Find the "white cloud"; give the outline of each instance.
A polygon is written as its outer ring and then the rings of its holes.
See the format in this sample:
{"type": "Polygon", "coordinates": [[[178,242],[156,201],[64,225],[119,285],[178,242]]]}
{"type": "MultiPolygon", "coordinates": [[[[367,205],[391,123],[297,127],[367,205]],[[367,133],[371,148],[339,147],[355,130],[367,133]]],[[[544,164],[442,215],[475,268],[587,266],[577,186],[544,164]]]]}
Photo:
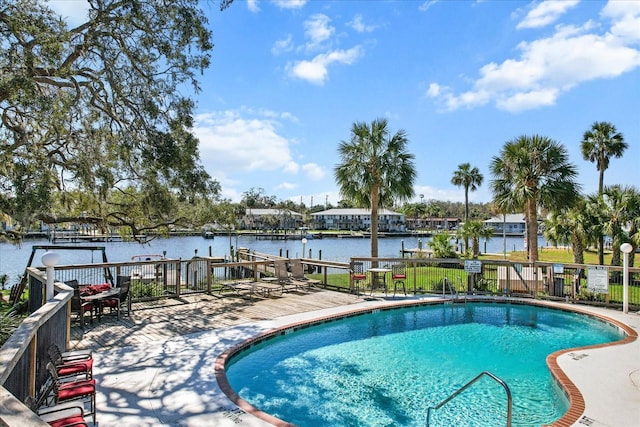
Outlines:
{"type": "Polygon", "coordinates": [[[439,84],[435,83],[431,83],[427,91],[427,95],[430,97],[438,97],[441,93],[441,87],[439,84]]]}
{"type": "Polygon", "coordinates": [[[307,0],[272,0],[275,5],[283,9],[299,9],[303,7],[307,2],[307,0]]]}
{"type": "Polygon", "coordinates": [[[578,4],[579,0],[565,0],[561,1],[553,0],[547,0],[534,5],[525,18],[517,26],[518,29],[525,28],[537,28],[545,26],[556,21],[570,9],[578,4]]]}
{"type": "Polygon", "coordinates": [[[258,5],[258,1],[256,0],[247,0],[247,7],[251,12],[256,13],[260,11],[260,9],[258,5]]]}
{"type": "Polygon", "coordinates": [[[320,54],[315,57],[311,60],[305,60],[287,64],[286,69],[291,76],[316,84],[323,85],[328,75],[327,67],[334,63],[351,64],[357,60],[362,54],[362,49],[358,46],[345,50],[337,50],[326,53],[320,54]]]}
{"type": "Polygon", "coordinates": [[[416,195],[415,202],[421,202],[420,195],[423,195],[422,201],[426,203],[431,200],[464,201],[464,190],[439,189],[430,186],[426,186],[416,185],[414,189],[416,195]]]}
{"type": "Polygon", "coordinates": [[[309,179],[316,181],[323,179],[327,175],[324,169],[315,163],[307,163],[302,166],[302,171],[307,175],[309,179]]]}
{"type": "Polygon", "coordinates": [[[335,33],[335,28],[330,25],[330,18],[323,14],[315,14],[305,21],[303,25],[305,29],[305,36],[308,40],[306,47],[309,50],[315,50],[321,48],[322,43],[330,38],[335,33]]]}
{"type": "Polygon", "coordinates": [[[501,63],[489,63],[480,68],[479,77],[473,84],[472,89],[458,94],[444,86],[434,83],[429,85],[426,95],[437,99],[449,110],[455,110],[459,108],[470,108],[494,102],[498,108],[513,112],[553,105],[561,94],[586,81],[615,77],[640,67],[640,51],[633,45],[640,39],[636,39],[636,34],[627,23],[637,21],[640,14],[638,8],[623,7],[618,8],[603,9],[603,13],[617,20],[612,23],[611,31],[600,34],[593,32],[597,26],[592,22],[587,22],[581,27],[557,25],[554,35],[529,42],[520,42],[517,48],[521,55],[517,58],[505,60],[501,63]]]}
{"type": "Polygon", "coordinates": [[[289,173],[297,173],[300,167],[292,158],[289,147],[291,142],[285,137],[279,135],[277,129],[279,125],[277,121],[262,114],[256,114],[246,109],[236,111],[226,111],[203,114],[197,116],[193,133],[199,138],[202,163],[210,174],[215,177],[226,176],[232,176],[240,172],[261,171],[283,171],[289,173]]]}
{"type": "Polygon", "coordinates": [[[426,0],[418,7],[419,11],[424,12],[425,12],[439,1],[440,0],[426,0]]]}
{"type": "Polygon", "coordinates": [[[271,50],[271,51],[274,55],[278,55],[284,52],[288,52],[292,50],[293,48],[292,39],[292,35],[288,34],[286,38],[281,40],[277,40],[274,44],[271,50]]]}
{"type": "Polygon", "coordinates": [[[554,89],[546,89],[548,90],[531,91],[526,93],[522,92],[517,93],[512,96],[497,100],[497,106],[501,109],[513,112],[518,112],[530,109],[538,108],[544,106],[549,106],[554,104],[558,95],[558,91],[554,89]]]}
{"type": "Polygon", "coordinates": [[[276,186],[276,189],[281,190],[292,190],[298,187],[298,185],[293,183],[285,182],[282,183],[276,186]]]}
{"type": "Polygon", "coordinates": [[[364,22],[363,17],[361,14],[357,14],[352,21],[346,24],[350,26],[357,32],[360,33],[366,33],[374,31],[377,27],[374,25],[365,25],[364,22]]]}
{"type": "Polygon", "coordinates": [[[609,1],[602,11],[603,16],[614,20],[611,30],[611,35],[630,41],[640,42],[640,2],[636,1],[609,1]]]}

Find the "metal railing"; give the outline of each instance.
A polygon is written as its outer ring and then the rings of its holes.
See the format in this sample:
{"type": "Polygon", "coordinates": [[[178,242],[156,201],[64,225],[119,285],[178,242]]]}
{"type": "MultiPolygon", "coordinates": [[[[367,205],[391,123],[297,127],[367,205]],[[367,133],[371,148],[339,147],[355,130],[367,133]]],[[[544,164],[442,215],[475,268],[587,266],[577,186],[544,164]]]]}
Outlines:
{"type": "Polygon", "coordinates": [[[483,371],[478,375],[446,398],[434,407],[429,407],[427,411],[427,416],[426,425],[429,427],[430,423],[431,412],[439,409],[452,400],[484,376],[487,376],[495,381],[502,386],[506,393],[507,399],[506,427],[511,427],[512,421],[512,397],[511,392],[507,384],[501,379],[488,371],[483,371]]]}

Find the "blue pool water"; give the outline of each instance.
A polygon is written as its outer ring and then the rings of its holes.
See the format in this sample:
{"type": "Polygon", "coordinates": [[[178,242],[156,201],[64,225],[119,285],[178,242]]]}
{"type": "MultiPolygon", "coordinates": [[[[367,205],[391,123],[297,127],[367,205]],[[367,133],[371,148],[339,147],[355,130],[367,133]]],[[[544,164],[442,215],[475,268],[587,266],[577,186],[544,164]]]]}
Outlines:
{"type": "MultiPolygon", "coordinates": [[[[227,377],[232,388],[244,399],[260,410],[302,427],[321,426],[425,426],[427,409],[436,405],[482,371],[490,371],[508,384],[513,397],[513,426],[536,426],[554,421],[568,410],[568,401],[549,373],[545,360],[547,355],[557,350],[618,340],[624,336],[620,330],[601,321],[583,315],[527,305],[488,303],[435,305],[389,310],[347,318],[302,329],[266,341],[236,355],[227,366],[227,377]]],[[[506,424],[506,393],[500,385],[486,377],[431,415],[431,426],[493,426],[506,424]]]]}

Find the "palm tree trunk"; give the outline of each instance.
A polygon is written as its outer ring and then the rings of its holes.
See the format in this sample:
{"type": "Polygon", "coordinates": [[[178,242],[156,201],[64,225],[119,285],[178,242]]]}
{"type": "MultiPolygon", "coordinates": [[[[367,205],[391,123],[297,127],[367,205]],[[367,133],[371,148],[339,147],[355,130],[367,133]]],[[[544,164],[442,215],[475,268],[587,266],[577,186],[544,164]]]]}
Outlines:
{"type": "MultiPolygon", "coordinates": [[[[604,236],[601,231],[598,237],[598,259],[599,265],[604,265],[604,236]]],[[[599,175],[598,194],[600,198],[602,198],[604,186],[604,169],[599,170],[599,175]]]]}
{"type": "Polygon", "coordinates": [[[527,200],[527,210],[525,219],[527,227],[528,253],[529,257],[529,261],[533,262],[538,261],[538,246],[537,235],[538,231],[537,216],[537,200],[533,197],[527,200]]]}
{"type": "Polygon", "coordinates": [[[379,190],[375,185],[371,193],[371,258],[378,258],[378,212],[379,194],[379,190]]]}
{"type": "MultiPolygon", "coordinates": [[[[468,196],[468,191],[469,187],[465,185],[465,223],[469,221],[469,215],[468,196]]],[[[468,243],[469,243],[468,238],[469,237],[465,236],[464,243],[464,247],[465,251],[467,251],[469,246],[468,243]]],[[[475,254],[475,247],[474,249],[474,256],[475,254]]]]}
{"type": "Polygon", "coordinates": [[[584,264],[584,246],[582,241],[580,237],[574,235],[572,246],[574,259],[574,263],[579,264],[584,264]]]}
{"type": "Polygon", "coordinates": [[[598,237],[598,259],[599,265],[604,265],[604,235],[601,233],[598,237]]]}

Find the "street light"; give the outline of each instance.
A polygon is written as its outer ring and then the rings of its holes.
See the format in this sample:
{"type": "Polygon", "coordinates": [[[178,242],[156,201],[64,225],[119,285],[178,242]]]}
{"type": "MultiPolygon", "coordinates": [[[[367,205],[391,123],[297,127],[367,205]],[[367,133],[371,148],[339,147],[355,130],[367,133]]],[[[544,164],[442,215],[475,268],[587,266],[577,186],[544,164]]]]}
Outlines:
{"type": "Polygon", "coordinates": [[[629,253],[633,250],[633,246],[628,243],[624,243],[620,246],[620,250],[624,253],[623,260],[623,311],[626,315],[628,313],[629,291],[629,253]]]}
{"type": "Polygon", "coordinates": [[[46,267],[46,301],[50,300],[54,295],[54,286],[55,272],[54,267],[58,262],[60,258],[59,254],[55,252],[47,251],[42,255],[41,260],[42,264],[46,267]]]}
{"type": "Polygon", "coordinates": [[[305,256],[305,246],[307,242],[307,240],[304,236],[301,241],[302,243],[302,257],[300,258],[304,258],[305,256]]]}

